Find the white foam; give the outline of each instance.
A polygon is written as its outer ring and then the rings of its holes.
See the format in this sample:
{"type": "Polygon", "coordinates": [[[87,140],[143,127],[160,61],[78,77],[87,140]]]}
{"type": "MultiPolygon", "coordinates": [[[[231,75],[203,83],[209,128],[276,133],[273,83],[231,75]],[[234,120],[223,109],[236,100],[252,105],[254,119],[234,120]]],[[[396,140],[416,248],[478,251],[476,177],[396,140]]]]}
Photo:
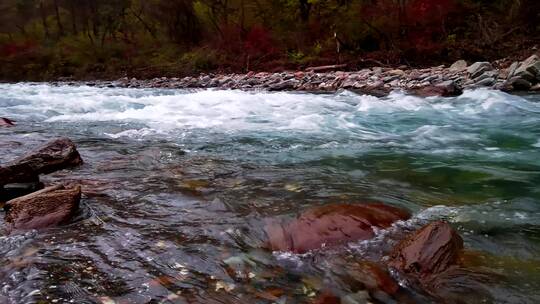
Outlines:
{"type": "Polygon", "coordinates": [[[131,129],[116,133],[104,133],[105,135],[115,139],[126,137],[134,139],[141,139],[147,136],[152,135],[163,134],[163,132],[162,132],[147,128],[143,128],[141,129],[131,129]]]}
{"type": "MultiPolygon", "coordinates": [[[[389,96],[381,98],[344,91],[337,94],[316,94],[281,92],[277,93],[211,90],[192,91],[176,90],[105,88],[82,86],[60,86],[21,84],[0,84],[0,115],[15,118],[39,120],[51,123],[72,122],[116,122],[127,127],[116,134],[107,130],[101,131],[111,138],[131,138],[138,139],[158,135],[175,134],[198,129],[221,133],[248,132],[253,133],[277,131],[286,136],[293,136],[297,132],[322,135],[339,143],[356,141],[366,146],[378,144],[396,147],[431,149],[435,151],[456,151],[455,145],[482,141],[474,132],[466,132],[460,127],[467,124],[460,119],[484,119],[482,123],[502,120],[500,115],[507,119],[507,111],[540,111],[539,105],[522,98],[495,91],[483,89],[466,92],[459,98],[423,98],[406,95],[401,92],[392,92],[389,96]],[[412,118],[420,120],[416,123],[412,118]]],[[[530,115],[531,125],[537,122],[537,116],[530,115]]],[[[522,115],[517,115],[515,119],[521,119],[522,115]]],[[[487,142],[482,144],[489,147],[487,142]]]]}

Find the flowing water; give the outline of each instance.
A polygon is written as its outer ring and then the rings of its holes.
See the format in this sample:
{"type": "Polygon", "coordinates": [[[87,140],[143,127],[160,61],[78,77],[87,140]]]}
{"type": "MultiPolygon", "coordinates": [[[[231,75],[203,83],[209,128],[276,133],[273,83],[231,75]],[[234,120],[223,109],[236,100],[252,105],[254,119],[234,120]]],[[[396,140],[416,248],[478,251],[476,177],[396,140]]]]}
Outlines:
{"type": "MultiPolygon", "coordinates": [[[[0,164],[8,161],[53,138],[66,135],[76,143],[86,164],[81,167],[43,177],[44,182],[77,181],[85,186],[81,211],[70,225],[0,237],[0,303],[311,303],[328,290],[346,300],[361,296],[371,301],[392,303],[392,296],[372,290],[362,291],[362,278],[342,271],[359,260],[373,255],[391,232],[383,232],[375,240],[299,255],[265,250],[265,226],[269,220],[291,218],[310,207],[339,202],[378,201],[408,209],[414,218],[391,229],[411,229],[426,221],[446,218],[461,234],[476,266],[497,278],[483,284],[484,302],[511,303],[540,303],[540,95],[516,96],[489,90],[473,90],[454,98],[419,98],[395,92],[383,99],[346,92],[326,94],[107,88],[37,84],[0,84],[0,115],[17,121],[17,127],[0,129],[0,164]]],[[[433,301],[403,282],[416,303],[433,301]]],[[[476,303],[478,298],[463,296],[464,303],[476,303]]]]}

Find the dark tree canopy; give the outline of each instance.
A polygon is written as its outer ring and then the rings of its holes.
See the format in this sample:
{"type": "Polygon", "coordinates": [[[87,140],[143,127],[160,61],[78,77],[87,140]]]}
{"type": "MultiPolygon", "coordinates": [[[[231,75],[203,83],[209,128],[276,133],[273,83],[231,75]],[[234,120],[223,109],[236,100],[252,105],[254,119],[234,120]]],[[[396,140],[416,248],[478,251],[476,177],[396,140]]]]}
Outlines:
{"type": "Polygon", "coordinates": [[[0,76],[5,79],[50,79],[64,76],[87,77],[99,77],[177,75],[216,70],[231,71],[266,70],[303,67],[318,64],[332,64],[339,60],[346,61],[352,66],[359,66],[369,58],[390,64],[425,65],[443,63],[462,58],[471,60],[496,59],[502,56],[515,54],[537,44],[540,31],[540,1],[533,0],[271,0],[4,0],[0,4],[0,76]]]}

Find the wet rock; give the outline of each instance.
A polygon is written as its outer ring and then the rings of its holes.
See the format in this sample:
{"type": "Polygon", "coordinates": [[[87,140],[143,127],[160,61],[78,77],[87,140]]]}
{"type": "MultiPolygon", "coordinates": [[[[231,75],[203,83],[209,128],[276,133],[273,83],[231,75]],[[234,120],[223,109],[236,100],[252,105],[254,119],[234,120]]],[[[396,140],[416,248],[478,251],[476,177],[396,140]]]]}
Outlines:
{"type": "Polygon", "coordinates": [[[270,84],[268,88],[271,91],[291,90],[294,88],[298,81],[291,79],[282,81],[279,82],[274,84],[270,84]]]}
{"type": "Polygon", "coordinates": [[[532,87],[532,83],[528,81],[527,80],[516,76],[512,78],[507,82],[509,86],[510,85],[513,90],[528,90],[532,87]]]}
{"type": "Polygon", "coordinates": [[[540,91],[540,83],[539,83],[535,85],[530,88],[531,91],[540,91]]]}
{"type": "Polygon", "coordinates": [[[515,70],[515,73],[511,76],[515,76],[522,77],[523,79],[523,75],[527,75],[527,77],[531,77],[528,75],[532,75],[533,77],[534,78],[540,74],[540,58],[536,55],[532,55],[521,63],[519,67],[515,70]]]}
{"type": "Polygon", "coordinates": [[[38,181],[33,182],[25,183],[16,183],[4,185],[2,189],[0,186],[0,202],[4,202],[8,201],[17,197],[23,196],[39,190],[43,189],[44,185],[38,181]]]}
{"type": "Polygon", "coordinates": [[[34,181],[39,174],[48,174],[60,170],[83,164],[83,162],[73,142],[67,138],[61,138],[49,142],[40,148],[10,163],[4,167],[0,167],[0,185],[4,185],[10,183],[17,183],[21,182],[34,181]]]}
{"type": "Polygon", "coordinates": [[[367,261],[359,261],[359,262],[350,264],[345,267],[347,274],[355,280],[359,280],[366,289],[371,290],[379,290],[383,291],[387,294],[392,295],[396,294],[400,288],[398,284],[390,275],[387,270],[380,265],[367,261]]]}
{"type": "Polygon", "coordinates": [[[493,86],[495,82],[495,78],[489,77],[484,77],[480,79],[482,80],[476,81],[475,80],[475,85],[478,86],[493,86]]]}
{"type": "Polygon", "coordinates": [[[388,227],[396,221],[407,219],[410,215],[404,210],[378,203],[368,204],[332,204],[311,209],[304,212],[295,219],[285,224],[273,224],[267,225],[266,230],[268,237],[268,246],[273,250],[301,253],[327,246],[333,246],[353,241],[368,239],[374,236],[373,228],[383,228],[388,227]]]}
{"type": "Polygon", "coordinates": [[[388,265],[396,270],[407,285],[424,293],[435,299],[435,303],[462,303],[464,297],[475,303],[489,303],[493,301],[485,283],[493,283],[495,278],[500,276],[496,274],[486,272],[482,269],[464,267],[462,263],[463,251],[463,241],[456,231],[447,223],[442,221],[437,221],[424,226],[397,245],[390,257],[388,265]]]}
{"type": "Polygon", "coordinates": [[[509,79],[513,77],[517,68],[519,67],[519,62],[513,62],[508,69],[508,72],[507,79],[509,79]]]}
{"type": "Polygon", "coordinates": [[[364,290],[362,290],[355,293],[348,294],[344,296],[341,297],[341,304],[361,304],[368,303],[372,300],[371,299],[368,292],[364,290]]]}
{"type": "Polygon", "coordinates": [[[4,118],[0,117],[0,127],[10,127],[15,126],[15,125],[14,121],[11,120],[7,118],[4,118]]]}
{"type": "Polygon", "coordinates": [[[469,303],[494,303],[493,298],[487,288],[487,284],[492,284],[494,280],[498,275],[492,273],[488,274],[477,269],[468,269],[456,266],[454,266],[436,275],[432,275],[421,281],[422,288],[429,294],[436,299],[437,303],[463,303],[463,298],[467,298],[469,303]]]}
{"type": "Polygon", "coordinates": [[[493,66],[488,62],[476,62],[467,68],[467,72],[469,73],[471,78],[476,78],[485,72],[493,70],[493,66]]]}
{"type": "Polygon", "coordinates": [[[449,71],[452,72],[459,72],[463,71],[467,69],[467,62],[464,60],[459,60],[455,62],[449,67],[449,71]]]}
{"type": "Polygon", "coordinates": [[[389,265],[404,273],[417,275],[421,277],[441,273],[450,267],[457,264],[460,252],[463,248],[463,240],[459,235],[448,223],[441,221],[436,221],[425,226],[401,242],[394,250],[391,261],[389,265]]]}
{"type": "Polygon", "coordinates": [[[75,185],[65,186],[63,185],[57,185],[8,201],[5,205],[6,214],[5,219],[8,231],[44,228],[64,223],[70,220],[78,209],[81,196],[81,185],[75,185]]]}
{"type": "Polygon", "coordinates": [[[452,80],[448,80],[435,85],[431,85],[413,89],[409,90],[409,92],[415,95],[423,97],[436,96],[444,96],[442,97],[457,96],[463,93],[462,89],[452,80]]]}
{"type": "Polygon", "coordinates": [[[325,292],[317,297],[312,303],[315,304],[340,304],[341,302],[340,298],[329,292],[325,292]]]}

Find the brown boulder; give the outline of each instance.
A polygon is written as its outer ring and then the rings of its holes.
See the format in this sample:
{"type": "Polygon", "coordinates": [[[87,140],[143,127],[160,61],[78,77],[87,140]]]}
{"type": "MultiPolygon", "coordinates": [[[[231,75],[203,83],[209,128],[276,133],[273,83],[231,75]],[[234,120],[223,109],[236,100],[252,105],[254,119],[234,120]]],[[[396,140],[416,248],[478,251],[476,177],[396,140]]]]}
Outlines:
{"type": "Polygon", "coordinates": [[[36,180],[38,175],[43,174],[48,174],[57,171],[82,164],[83,162],[73,142],[67,138],[61,138],[49,142],[43,146],[27,155],[15,160],[4,167],[0,167],[0,186],[10,183],[31,182],[36,180]]]}
{"type": "Polygon", "coordinates": [[[30,229],[39,229],[57,225],[69,221],[78,209],[81,196],[81,185],[75,185],[67,186],[61,185],[57,185],[8,201],[4,207],[6,214],[5,219],[8,231],[30,229]]]}
{"type": "Polygon", "coordinates": [[[13,121],[9,119],[0,117],[0,127],[10,127],[15,126],[15,125],[14,121],[13,121]]]}
{"type": "Polygon", "coordinates": [[[441,273],[458,262],[459,255],[463,247],[463,240],[448,223],[441,221],[436,221],[425,226],[401,242],[394,250],[392,256],[392,260],[389,265],[404,273],[410,273],[422,276],[441,273]]]}
{"type": "Polygon", "coordinates": [[[386,228],[396,221],[409,218],[409,213],[401,209],[379,203],[372,203],[368,204],[331,204],[307,210],[294,220],[285,224],[267,225],[266,229],[269,246],[272,250],[287,251],[298,253],[303,253],[326,246],[333,246],[353,241],[368,239],[374,236],[373,228],[386,228]]]}
{"type": "Polygon", "coordinates": [[[430,85],[422,87],[409,90],[409,94],[410,93],[417,96],[423,97],[440,96],[445,97],[458,96],[463,93],[462,89],[452,80],[448,80],[434,85],[430,85]]]}

